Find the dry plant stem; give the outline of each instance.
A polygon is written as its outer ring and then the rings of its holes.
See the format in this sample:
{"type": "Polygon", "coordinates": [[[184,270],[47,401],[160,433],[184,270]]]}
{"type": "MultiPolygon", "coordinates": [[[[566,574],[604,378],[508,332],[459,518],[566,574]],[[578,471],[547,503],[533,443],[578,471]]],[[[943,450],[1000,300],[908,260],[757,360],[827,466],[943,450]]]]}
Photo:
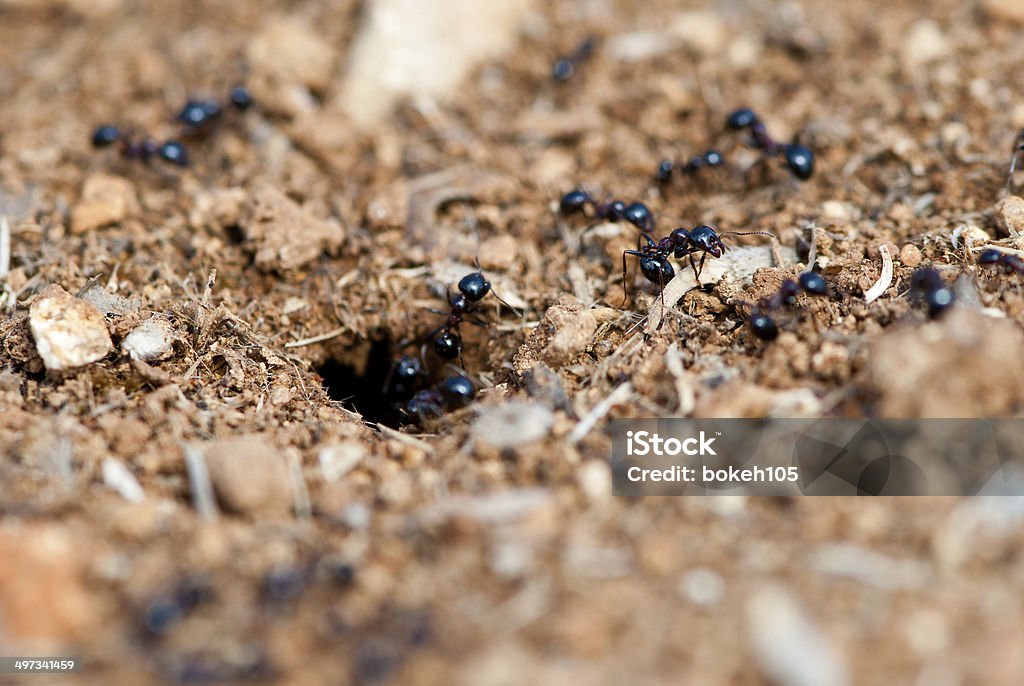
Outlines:
{"type": "Polygon", "coordinates": [[[0,216],[0,280],[6,279],[10,269],[11,247],[11,240],[10,227],[6,216],[0,216]]]}
{"type": "Polygon", "coordinates": [[[677,343],[673,342],[665,354],[666,367],[673,376],[678,399],[677,415],[683,418],[693,412],[695,405],[695,393],[693,384],[687,381],[679,349],[677,343]]]}
{"type": "Polygon", "coordinates": [[[289,349],[296,348],[310,345],[329,340],[341,335],[346,331],[346,328],[342,327],[319,335],[285,344],[284,348],[289,349]]]}
{"type": "Polygon", "coordinates": [[[194,507],[199,517],[208,520],[215,520],[218,514],[211,481],[205,459],[200,448],[195,443],[181,443],[187,470],[194,507]]]}
{"type": "Polygon", "coordinates": [[[596,405],[592,409],[577,425],[569,436],[569,443],[574,445],[579,443],[610,410],[614,405],[625,402],[629,399],[633,392],[633,385],[629,382],[625,382],[619,386],[610,394],[596,405]]]}
{"type": "Polygon", "coordinates": [[[870,303],[879,298],[890,286],[893,278],[893,261],[887,245],[883,245],[878,248],[883,262],[881,273],[878,280],[864,295],[866,303],[870,303]]]}

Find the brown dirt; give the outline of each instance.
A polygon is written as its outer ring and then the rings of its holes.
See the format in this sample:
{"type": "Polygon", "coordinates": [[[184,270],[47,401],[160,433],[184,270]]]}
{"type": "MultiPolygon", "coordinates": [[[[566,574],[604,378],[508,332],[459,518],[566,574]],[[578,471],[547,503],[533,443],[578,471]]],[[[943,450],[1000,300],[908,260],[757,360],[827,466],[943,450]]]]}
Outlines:
{"type": "Polygon", "coordinates": [[[1009,247],[1014,205],[1000,206],[1011,141],[1024,116],[1015,96],[1024,86],[1024,20],[1012,2],[783,3],[773,8],[734,2],[688,18],[684,45],[634,62],[616,57],[624,31],[649,31],[652,46],[681,10],[670,2],[558,3],[536,9],[512,53],[485,64],[437,108],[405,102],[374,131],[358,131],[332,103],[344,73],[333,67],[359,30],[360,3],[134,2],[0,2],[0,210],[11,222],[13,257],[5,288],[18,302],[0,313],[0,642],[20,653],[83,655],[91,666],[82,683],[175,682],[197,674],[222,682],[257,676],[289,683],[766,683],[773,671],[758,656],[757,601],[766,586],[789,588],[854,683],[1022,683],[1021,543],[1013,528],[961,500],[613,499],[605,466],[610,418],[661,415],[1011,416],[1024,407],[1021,277],[977,269],[955,230],[1009,247]],[[708,292],[690,291],[653,337],[635,325],[657,295],[637,280],[630,311],[621,311],[620,254],[635,241],[632,228],[586,232],[586,221],[557,218],[551,203],[580,183],[597,193],[647,201],[659,218],[660,234],[679,224],[772,232],[806,260],[807,226],[817,226],[819,263],[834,292],[828,299],[802,298],[773,344],[754,339],[735,303],[769,296],[798,265],[760,270],[749,286],[726,279],[708,292]],[[466,327],[466,367],[484,388],[475,404],[430,424],[422,435],[370,428],[355,410],[373,408],[389,362],[437,325],[445,293],[477,260],[523,318],[488,304],[489,328],[466,327]],[[189,93],[219,93],[240,80],[250,84],[260,105],[193,146],[190,170],[130,161],[88,145],[94,125],[115,120],[164,137],[175,131],[168,117],[189,93]],[[77,370],[47,373],[31,336],[28,308],[50,283],[82,296],[103,312],[116,352],[77,370]],[[720,130],[726,113],[740,104],[756,108],[779,139],[799,134],[818,154],[817,174],[799,187],[720,130]],[[538,404],[551,429],[537,442],[500,449],[472,432],[476,417],[515,400],[538,404]],[[936,265],[961,294],[957,315],[932,324],[904,292],[918,263],[936,265]],[[675,180],[662,194],[650,180],[660,158],[694,153],[723,146],[733,163],[698,180],[675,180]],[[840,543],[916,569],[909,580],[821,571],[840,543]],[[142,626],[156,601],[198,577],[212,596],[155,637],[142,626]],[[185,464],[189,449],[211,456],[220,514],[213,522],[197,516],[185,464]],[[171,324],[172,347],[156,360],[134,361],[120,351],[124,338],[153,314],[171,324]],[[602,46],[569,83],[551,83],[551,63],[591,33],[602,46]],[[294,19],[323,39],[282,68],[265,54],[292,39],[294,19]],[[126,464],[146,495],[131,503],[104,485],[104,460],[126,464]],[[581,441],[569,441],[578,420],[627,380],[632,388],[581,441]],[[862,295],[880,275],[882,244],[896,257],[893,285],[869,306],[862,295]],[[254,437],[266,447],[248,475],[237,454],[254,437]],[[710,601],[690,587],[709,573],[725,590],[710,601]],[[323,342],[285,347],[332,331],[323,342]],[[294,83],[316,96],[296,101],[294,83]]]}

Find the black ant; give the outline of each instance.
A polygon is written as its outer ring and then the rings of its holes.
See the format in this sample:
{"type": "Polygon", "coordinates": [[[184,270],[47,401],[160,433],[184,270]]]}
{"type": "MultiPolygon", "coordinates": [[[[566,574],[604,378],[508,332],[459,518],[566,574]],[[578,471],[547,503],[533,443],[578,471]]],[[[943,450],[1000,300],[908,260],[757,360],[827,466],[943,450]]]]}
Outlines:
{"type": "MultiPolygon", "coordinates": [[[[945,283],[938,271],[931,267],[923,267],[916,270],[911,276],[910,291],[915,298],[922,299],[926,303],[929,318],[934,319],[943,314],[955,301],[955,294],[945,283]]],[[[987,252],[997,252],[988,250],[982,253],[983,258],[987,252]]],[[[991,264],[1000,262],[981,262],[985,264],[991,264]]]]}
{"type": "Polygon", "coordinates": [[[1012,156],[1007,181],[1006,190],[1007,194],[1011,194],[1012,190],[1014,176],[1017,166],[1018,159],[1024,152],[1024,128],[1017,135],[1014,141],[1012,156]]]}
{"type": "Polygon", "coordinates": [[[471,403],[476,393],[475,386],[468,377],[461,375],[455,375],[449,377],[434,388],[418,391],[406,404],[402,411],[415,423],[421,424],[430,419],[438,417],[446,412],[466,406],[471,403]]]}
{"type": "Polygon", "coordinates": [[[677,162],[668,158],[661,161],[655,174],[655,180],[660,184],[665,184],[671,181],[674,172],[678,170],[680,174],[693,175],[705,168],[711,168],[718,167],[724,164],[724,156],[716,150],[709,150],[700,155],[694,156],[685,162],[677,162]]]}
{"type": "MultiPolygon", "coordinates": [[[[169,140],[161,144],[151,138],[131,139],[124,136],[121,149],[122,156],[128,159],[140,159],[146,161],[154,157],[158,157],[172,164],[179,166],[187,166],[189,161],[188,155],[185,147],[181,142],[174,140],[169,140]]],[[[92,145],[97,148],[107,147],[122,139],[122,133],[118,127],[111,125],[102,125],[95,130],[92,137],[92,145]]]]}
{"type": "Polygon", "coordinates": [[[978,264],[989,266],[998,266],[1002,267],[1005,273],[1009,274],[1015,272],[1020,275],[1024,275],[1024,261],[1016,255],[1005,253],[995,249],[989,248],[980,253],[977,260],[978,264]]]}
{"type": "MultiPolygon", "coordinates": [[[[458,293],[448,296],[450,311],[444,324],[428,334],[427,338],[432,340],[434,350],[438,356],[448,360],[461,359],[463,345],[460,329],[464,316],[476,310],[476,305],[489,293],[493,293],[498,300],[512,309],[510,305],[494,293],[491,285],[482,272],[478,271],[466,275],[458,282],[458,293]]],[[[482,323],[473,321],[472,323],[483,325],[482,323]]]]}
{"type": "Polygon", "coordinates": [[[579,213],[585,213],[588,206],[593,208],[594,215],[598,218],[615,222],[620,221],[627,221],[643,231],[649,232],[654,229],[655,222],[653,213],[644,203],[636,202],[626,205],[622,200],[614,200],[604,203],[599,203],[587,192],[581,189],[576,189],[564,195],[560,201],[559,210],[562,215],[569,215],[579,213]]]}
{"type": "MultiPolygon", "coordinates": [[[[189,99],[175,118],[175,119],[182,124],[187,135],[202,135],[209,132],[210,128],[223,116],[224,108],[217,100],[209,100],[189,99]]],[[[235,86],[229,94],[228,105],[240,112],[246,111],[252,104],[253,100],[248,90],[242,86],[235,86]]]]}
{"type": "Polygon", "coordinates": [[[793,143],[789,144],[779,143],[770,137],[764,124],[753,110],[746,108],[741,108],[731,113],[727,118],[726,126],[730,129],[739,131],[745,129],[750,133],[753,147],[761,150],[769,157],[783,156],[787,166],[796,178],[800,180],[807,180],[813,175],[814,167],[814,156],[812,151],[805,146],[793,143]]]}
{"type": "Polygon", "coordinates": [[[592,35],[583,40],[575,50],[571,53],[558,59],[555,63],[552,69],[552,76],[556,81],[565,82],[572,78],[580,64],[589,58],[594,52],[596,45],[596,40],[592,35]]]}
{"type": "Polygon", "coordinates": [[[674,269],[668,260],[669,256],[679,259],[687,257],[697,283],[700,287],[700,277],[707,255],[718,259],[728,248],[721,237],[728,235],[773,235],[767,232],[727,232],[720,234],[712,226],[701,225],[690,230],[681,227],[672,231],[670,235],[657,241],[647,231],[640,235],[648,244],[637,250],[625,250],[622,257],[624,297],[623,306],[628,302],[627,273],[626,256],[631,255],[639,257],[640,269],[645,278],[663,288],[675,275],[674,269]],[[701,254],[699,263],[694,260],[694,255],[701,254]]]}
{"type": "Polygon", "coordinates": [[[751,313],[748,324],[756,337],[769,342],[777,337],[779,332],[777,323],[769,312],[786,307],[795,306],[797,297],[801,291],[812,295],[828,296],[828,288],[827,283],[821,275],[811,270],[800,274],[797,280],[789,279],[784,280],[779,289],[775,294],[763,299],[756,305],[752,306],[751,313]]]}
{"type": "Polygon", "coordinates": [[[403,355],[392,366],[384,382],[383,394],[394,403],[400,403],[409,399],[422,385],[427,375],[422,363],[418,357],[403,355]]]}

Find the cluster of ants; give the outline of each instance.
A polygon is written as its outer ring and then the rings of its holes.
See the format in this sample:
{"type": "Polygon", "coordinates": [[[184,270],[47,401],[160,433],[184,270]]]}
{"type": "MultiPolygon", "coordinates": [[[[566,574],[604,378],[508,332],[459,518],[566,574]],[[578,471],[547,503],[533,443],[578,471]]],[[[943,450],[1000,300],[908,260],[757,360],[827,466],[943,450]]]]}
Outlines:
{"type": "MultiPolygon", "coordinates": [[[[421,350],[420,356],[403,355],[392,365],[383,390],[385,397],[399,416],[408,423],[422,424],[445,413],[468,405],[475,397],[476,387],[464,373],[450,375],[438,384],[430,385],[421,350]]],[[[514,309],[494,292],[491,284],[480,270],[466,275],[458,283],[456,293],[448,295],[449,312],[434,312],[447,315],[445,321],[421,340],[429,343],[436,356],[449,363],[459,360],[463,372],[465,367],[461,326],[464,321],[485,327],[485,322],[467,316],[475,312],[479,303],[490,293],[509,308],[514,309]]]]}
{"type": "MultiPolygon", "coordinates": [[[[617,199],[601,202],[585,190],[577,189],[562,196],[558,210],[564,216],[582,214],[608,221],[625,221],[639,229],[638,243],[643,240],[646,245],[623,251],[622,257],[624,297],[623,306],[628,302],[627,257],[638,257],[640,271],[647,280],[663,289],[675,276],[675,270],[668,258],[686,259],[693,272],[696,283],[700,286],[700,276],[707,258],[719,258],[728,248],[723,238],[729,235],[773,235],[767,232],[721,232],[709,225],[700,225],[691,229],[680,227],[673,230],[668,236],[658,239],[652,235],[656,224],[653,212],[642,202],[627,203],[617,199]]],[[[767,158],[782,158],[793,177],[802,181],[811,178],[814,168],[814,154],[805,146],[794,143],[780,143],[771,138],[764,124],[752,109],[742,108],[728,114],[726,128],[736,131],[746,130],[750,136],[748,145],[763,152],[767,158]]],[[[828,289],[823,276],[814,272],[805,272],[797,281],[789,280],[784,283],[780,292],[751,306],[750,328],[759,339],[772,340],[778,336],[778,327],[770,312],[795,303],[797,295],[802,291],[814,295],[828,295],[828,289]]],[[[663,159],[654,178],[660,185],[669,182],[675,172],[692,175],[705,168],[722,166],[725,162],[723,154],[716,150],[709,150],[682,163],[663,159]]]]}
{"type": "MultiPolygon", "coordinates": [[[[104,124],[95,129],[92,136],[92,145],[97,148],[109,147],[121,141],[120,153],[127,159],[139,159],[145,161],[155,157],[174,165],[183,167],[189,165],[189,157],[184,143],[177,139],[170,139],[161,143],[149,136],[138,136],[122,130],[118,125],[104,124]]],[[[181,125],[181,137],[198,138],[207,136],[224,117],[226,111],[244,112],[252,106],[253,100],[248,90],[242,86],[235,86],[231,90],[225,103],[208,99],[189,99],[174,119],[181,125]]]]}

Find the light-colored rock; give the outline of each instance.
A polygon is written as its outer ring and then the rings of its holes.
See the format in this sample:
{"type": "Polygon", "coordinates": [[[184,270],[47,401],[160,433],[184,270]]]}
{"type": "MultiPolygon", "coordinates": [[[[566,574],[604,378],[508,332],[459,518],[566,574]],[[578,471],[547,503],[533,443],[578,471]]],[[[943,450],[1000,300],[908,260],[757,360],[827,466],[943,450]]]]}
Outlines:
{"type": "Polygon", "coordinates": [[[374,0],[369,2],[366,23],[361,29],[350,56],[350,65],[337,103],[357,124],[372,125],[389,111],[396,100],[403,96],[418,98],[441,98],[453,91],[479,62],[502,54],[514,45],[532,0],[491,0],[485,3],[474,0],[374,0]]]}
{"type": "Polygon", "coordinates": [[[248,435],[216,442],[204,451],[211,481],[219,501],[226,509],[240,514],[252,516],[284,515],[288,513],[292,504],[292,492],[288,466],[281,454],[258,435],[248,435]]]}
{"type": "Polygon", "coordinates": [[[1024,198],[1014,195],[1010,195],[998,203],[996,207],[998,225],[1012,235],[1024,233],[1024,198]]]}
{"type": "Polygon", "coordinates": [[[922,261],[923,257],[919,248],[912,244],[906,244],[900,251],[899,256],[900,262],[907,267],[917,267],[922,261]]]}
{"type": "Polygon", "coordinates": [[[29,324],[36,346],[47,370],[64,370],[76,368],[101,359],[112,350],[112,344],[103,315],[92,305],[71,295],[59,285],[51,284],[38,297],[30,307],[29,324]]]}
{"type": "Polygon", "coordinates": [[[143,489],[134,475],[121,461],[113,458],[105,458],[102,465],[102,476],[105,485],[113,490],[130,502],[141,502],[145,497],[143,489]]]}
{"type": "Polygon", "coordinates": [[[682,40],[684,47],[701,55],[711,55],[719,53],[724,47],[727,37],[727,28],[722,18],[712,11],[702,10],[689,10],[678,13],[671,22],[670,34],[682,40]]]}
{"type": "Polygon", "coordinates": [[[132,182],[124,178],[104,173],[99,173],[89,176],[84,183],[80,200],[71,210],[71,233],[79,234],[122,221],[139,208],[132,182]]]}
{"type": "Polygon", "coordinates": [[[554,422],[554,415],[550,409],[539,403],[512,400],[502,405],[483,408],[472,428],[472,434],[475,439],[500,449],[513,448],[542,439],[549,433],[554,422]]]}
{"type": "Polygon", "coordinates": [[[1020,24],[1024,24],[1024,4],[1017,0],[982,0],[982,10],[991,17],[998,20],[1020,24]]]}
{"type": "Polygon", "coordinates": [[[171,351],[175,337],[175,334],[168,321],[160,317],[154,316],[141,324],[125,337],[122,343],[122,349],[133,359],[145,361],[151,361],[163,358],[171,351]]]}
{"type": "Polygon", "coordinates": [[[938,23],[931,19],[921,19],[911,26],[902,45],[901,60],[905,70],[911,71],[940,58],[947,54],[949,50],[946,38],[938,23]]]}
{"type": "Polygon", "coordinates": [[[259,187],[253,193],[243,213],[242,224],[246,237],[255,251],[255,265],[267,271],[296,269],[317,260],[323,251],[334,252],[344,243],[345,233],[338,221],[321,219],[313,216],[275,187],[268,184],[259,187]]]}

